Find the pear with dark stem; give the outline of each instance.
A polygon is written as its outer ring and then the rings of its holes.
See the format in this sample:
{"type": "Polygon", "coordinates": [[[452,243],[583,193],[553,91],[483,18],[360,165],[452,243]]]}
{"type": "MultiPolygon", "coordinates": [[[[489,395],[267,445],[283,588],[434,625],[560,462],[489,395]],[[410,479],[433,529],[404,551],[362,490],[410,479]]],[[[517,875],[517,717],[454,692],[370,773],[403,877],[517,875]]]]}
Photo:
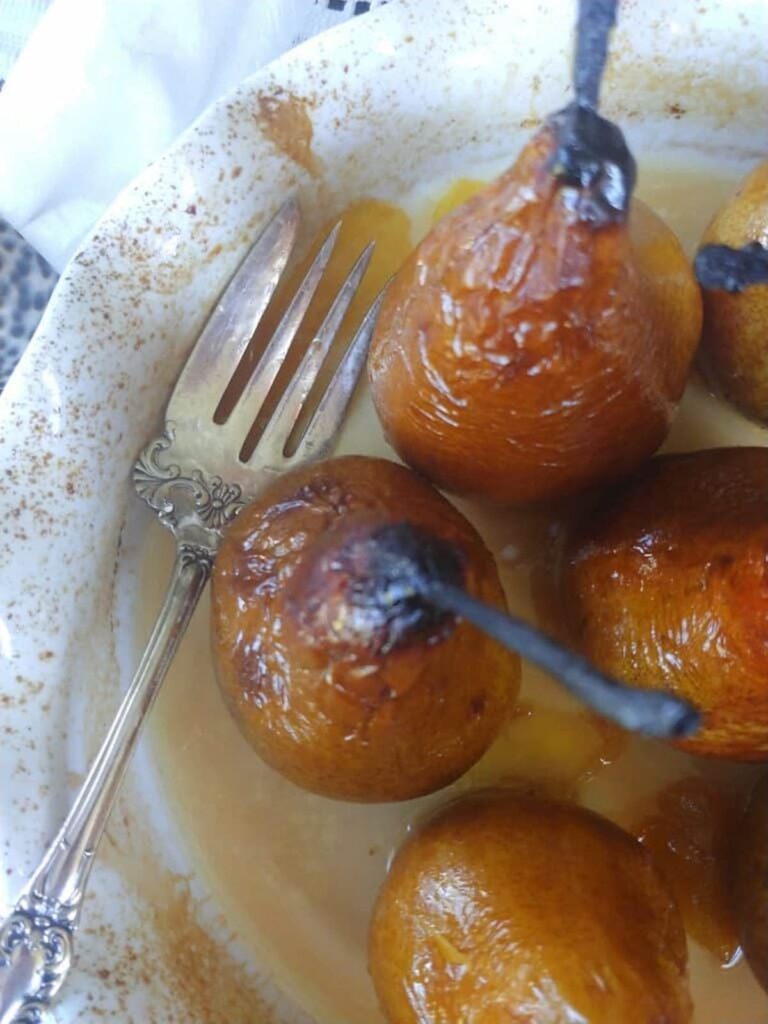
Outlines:
{"type": "Polygon", "coordinates": [[[597,710],[628,727],[663,736],[686,734],[698,724],[692,706],[666,695],[623,687],[531,626],[506,614],[504,596],[493,559],[471,524],[424,480],[404,467],[380,459],[347,457],[294,471],[280,478],[240,515],[223,540],[213,575],[213,646],[218,678],[225,698],[244,735],[267,762],[300,785],[327,796],[362,801],[406,800],[447,785],[471,767],[495,738],[517,693],[521,675],[517,651],[549,670],[597,710]]]}
{"type": "Polygon", "coordinates": [[[618,127],[597,113],[599,85],[616,4],[605,0],[581,0],[574,82],[577,99],[546,122],[507,172],[442,221],[422,241],[386,291],[368,362],[374,404],[388,438],[403,459],[446,490],[484,497],[507,505],[568,496],[630,471],[651,455],[663,440],[686,381],[701,327],[701,298],[692,270],[674,234],[645,205],[632,199],[636,166],[618,127]]]}
{"type": "Polygon", "coordinates": [[[285,473],[240,514],[221,544],[212,579],[214,661],[223,695],[244,736],[265,761],[302,787],[333,798],[370,802],[409,799],[446,786],[475,763],[496,737],[518,693],[521,671],[518,657],[451,613],[424,602],[391,563],[411,562],[386,533],[405,516],[426,543],[418,551],[419,564],[427,575],[456,583],[490,607],[505,609],[505,600],[493,558],[472,526],[431,486],[404,467],[379,459],[349,456],[285,473]]]}
{"type": "Polygon", "coordinates": [[[749,761],[768,760],[768,572],[768,447],[735,447],[661,456],[652,460],[610,494],[572,534],[566,548],[563,576],[563,605],[573,618],[574,642],[596,666],[630,683],[686,698],[700,709],[703,723],[696,734],[678,741],[691,753],[749,761]]]}
{"type": "Polygon", "coordinates": [[[735,192],[718,211],[705,232],[695,263],[696,274],[703,290],[704,312],[701,359],[704,372],[719,391],[751,418],[768,423],[768,247],[768,160],[748,174],[735,192]]]}

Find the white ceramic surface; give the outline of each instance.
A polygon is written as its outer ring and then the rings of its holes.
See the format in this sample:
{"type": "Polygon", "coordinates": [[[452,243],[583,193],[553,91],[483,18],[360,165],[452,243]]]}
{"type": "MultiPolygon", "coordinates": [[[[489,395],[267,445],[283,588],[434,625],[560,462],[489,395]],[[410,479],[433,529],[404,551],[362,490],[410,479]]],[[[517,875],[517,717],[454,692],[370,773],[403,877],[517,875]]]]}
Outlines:
{"type": "MultiPolygon", "coordinates": [[[[0,863],[0,913],[6,910],[62,815],[135,662],[136,542],[145,522],[129,489],[128,472],[134,456],[156,426],[167,392],[207,311],[256,230],[289,190],[298,192],[310,229],[359,194],[396,199],[422,181],[431,181],[515,150],[531,124],[567,99],[573,0],[442,0],[405,1],[315,39],[261,72],[213,108],[117,201],[64,273],[43,322],[0,402],[0,863]],[[311,120],[314,176],[276,147],[258,110],[260,96],[297,97],[311,120]]],[[[183,837],[175,834],[151,758],[144,749],[134,765],[94,873],[79,940],[81,963],[67,988],[59,1020],[185,1024],[306,1019],[231,939],[232,963],[202,929],[226,938],[229,930],[186,857],[183,837]],[[243,1003],[234,994],[261,993],[243,1003]]],[[[747,164],[766,150],[766,126],[768,9],[763,0],[691,4],[689,0],[625,1],[606,91],[606,112],[619,119],[637,148],[694,147],[747,164]]]]}

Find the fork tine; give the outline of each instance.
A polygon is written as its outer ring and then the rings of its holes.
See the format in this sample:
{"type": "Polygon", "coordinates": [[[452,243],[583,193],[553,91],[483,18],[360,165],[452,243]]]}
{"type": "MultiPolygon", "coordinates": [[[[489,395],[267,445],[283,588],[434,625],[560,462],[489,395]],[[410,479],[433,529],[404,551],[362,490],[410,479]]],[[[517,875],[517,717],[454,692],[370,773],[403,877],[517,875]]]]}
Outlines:
{"type": "Polygon", "coordinates": [[[332,254],[341,225],[339,221],[329,234],[318,252],[257,364],[247,384],[225,424],[226,434],[232,444],[240,448],[275,380],[286,355],[304,318],[332,254]]]}
{"type": "Polygon", "coordinates": [[[345,418],[346,412],[365,364],[379,311],[386,290],[386,286],[368,310],[329,383],[292,457],[300,461],[305,461],[323,458],[331,450],[337,434],[345,418]]]}
{"type": "Polygon", "coordinates": [[[295,243],[300,219],[300,211],[296,200],[292,198],[284,203],[253,245],[221,296],[200,335],[179,377],[168,405],[166,419],[170,421],[190,415],[189,396],[194,394],[195,416],[211,419],[232,376],[278,283],[295,243]]]}
{"type": "Polygon", "coordinates": [[[259,459],[280,459],[292,429],[323,364],[325,358],[369,264],[375,244],[371,242],[359,256],[336,296],[315,337],[310,344],[294,376],[287,386],[269,423],[251,455],[249,462],[258,454],[259,459]]]}

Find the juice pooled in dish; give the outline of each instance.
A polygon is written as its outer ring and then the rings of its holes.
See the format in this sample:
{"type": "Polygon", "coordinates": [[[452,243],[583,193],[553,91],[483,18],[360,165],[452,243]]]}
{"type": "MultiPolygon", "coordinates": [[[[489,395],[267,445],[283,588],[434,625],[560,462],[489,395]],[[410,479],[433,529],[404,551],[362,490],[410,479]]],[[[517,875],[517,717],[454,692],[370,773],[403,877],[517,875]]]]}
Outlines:
{"type": "Polygon", "coordinates": [[[693,1012],[688,988],[686,939],[679,911],[649,855],[633,837],[607,820],[579,807],[508,792],[473,795],[444,809],[406,844],[396,857],[376,903],[370,931],[369,967],[384,1014],[392,1024],[476,1023],[481,1024],[570,1024],[583,1021],[597,1024],[687,1024],[693,1012]]]}
{"type": "Polygon", "coordinates": [[[246,739],[269,764],[301,786],[326,796],[361,801],[391,801],[411,798],[446,786],[476,762],[495,738],[516,695],[520,679],[520,660],[468,624],[403,596],[376,563],[382,533],[406,520],[428,540],[434,536],[457,552],[459,581],[467,592],[498,608],[506,607],[494,560],[472,525],[429,485],[404,467],[376,458],[346,457],[286,473],[243,511],[226,535],[217,558],[212,582],[214,659],[222,692],[246,739]]]}
{"type": "Polygon", "coordinates": [[[694,753],[744,760],[768,759],[768,476],[768,448],[746,447],[717,449],[655,458],[612,494],[569,539],[563,576],[564,606],[571,613],[578,647],[599,666],[624,680],[644,687],[665,689],[691,700],[703,714],[702,728],[691,738],[677,742],[694,753]]]}
{"type": "Polygon", "coordinates": [[[701,329],[701,297],[692,270],[675,235],[645,204],[631,199],[635,174],[634,161],[617,126],[574,104],[549,120],[525,147],[512,168],[435,226],[407,260],[385,296],[368,361],[373,399],[386,436],[402,458],[445,489],[507,503],[532,502],[569,495],[632,470],[655,451],[667,434],[675,407],[682,394],[701,329]]]}

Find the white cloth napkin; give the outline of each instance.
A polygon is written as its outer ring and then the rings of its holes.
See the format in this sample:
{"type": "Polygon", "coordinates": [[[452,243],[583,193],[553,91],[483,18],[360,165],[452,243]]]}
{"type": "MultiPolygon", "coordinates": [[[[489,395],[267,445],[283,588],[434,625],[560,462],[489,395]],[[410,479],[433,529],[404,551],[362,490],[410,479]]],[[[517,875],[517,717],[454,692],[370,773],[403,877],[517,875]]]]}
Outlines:
{"type": "Polygon", "coordinates": [[[39,19],[50,4],[50,0],[0,0],[0,78],[5,79],[39,19]]]}
{"type": "Polygon", "coordinates": [[[33,31],[0,92],[0,212],[58,271],[113,197],[213,101],[266,62],[324,28],[387,1],[358,2],[354,0],[54,0],[33,31]]]}

